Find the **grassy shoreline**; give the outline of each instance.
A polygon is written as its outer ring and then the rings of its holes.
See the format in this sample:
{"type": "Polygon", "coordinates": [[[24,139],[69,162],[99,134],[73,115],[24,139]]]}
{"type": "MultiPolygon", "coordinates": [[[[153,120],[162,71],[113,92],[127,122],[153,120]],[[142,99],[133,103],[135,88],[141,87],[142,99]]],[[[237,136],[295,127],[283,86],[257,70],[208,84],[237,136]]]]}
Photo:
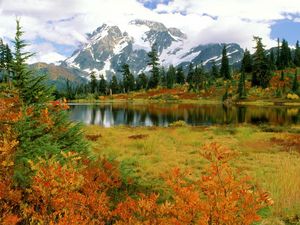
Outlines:
{"type": "MultiPolygon", "coordinates": [[[[136,99],[117,99],[97,100],[79,99],[77,100],[69,100],[68,103],[73,104],[100,104],[121,103],[138,103],[142,104],[153,103],[169,103],[196,104],[202,105],[207,104],[223,104],[223,102],[221,101],[207,99],[193,100],[194,99],[186,100],[188,99],[180,100],[175,100],[177,101],[172,100],[168,101],[164,100],[158,100],[136,99]]],[[[261,100],[257,100],[255,101],[244,101],[232,102],[232,105],[236,106],[240,105],[259,106],[300,106],[300,101],[279,101],[261,100]]]]}

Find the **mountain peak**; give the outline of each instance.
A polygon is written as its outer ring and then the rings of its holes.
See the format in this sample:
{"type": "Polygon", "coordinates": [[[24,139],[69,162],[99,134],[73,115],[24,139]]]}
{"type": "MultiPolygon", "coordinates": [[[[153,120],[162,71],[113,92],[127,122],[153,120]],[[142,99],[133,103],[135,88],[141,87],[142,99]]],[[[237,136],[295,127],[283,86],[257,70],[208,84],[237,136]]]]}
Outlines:
{"type": "MultiPolygon", "coordinates": [[[[122,65],[126,63],[129,64],[131,71],[136,75],[147,70],[148,57],[147,54],[151,49],[151,45],[155,44],[159,57],[160,61],[163,66],[168,66],[172,64],[176,66],[180,65],[185,67],[191,62],[196,65],[202,63],[205,68],[209,68],[213,61],[220,63],[223,44],[211,44],[190,46],[188,40],[188,36],[179,29],[174,27],[168,28],[162,23],[153,21],[136,19],[129,22],[128,26],[122,30],[117,26],[104,24],[88,35],[88,41],[72,54],[64,63],[70,67],[80,69],[88,73],[95,71],[98,75],[103,74],[108,80],[114,74],[120,76],[122,65]]],[[[230,63],[232,64],[241,60],[243,52],[239,45],[232,43],[227,45],[230,63]]]]}

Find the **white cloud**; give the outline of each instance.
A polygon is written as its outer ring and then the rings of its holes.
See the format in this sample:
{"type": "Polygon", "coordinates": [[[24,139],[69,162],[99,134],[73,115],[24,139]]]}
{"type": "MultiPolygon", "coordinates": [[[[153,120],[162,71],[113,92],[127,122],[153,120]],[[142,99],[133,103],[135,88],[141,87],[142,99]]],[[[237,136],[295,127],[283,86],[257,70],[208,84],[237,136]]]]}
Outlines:
{"type": "Polygon", "coordinates": [[[66,57],[56,52],[55,53],[55,49],[53,45],[49,43],[44,43],[40,44],[33,44],[28,46],[26,50],[34,53],[34,54],[30,59],[28,63],[41,62],[50,63],[54,63],[65,59],[66,57]]]}
{"type": "MultiPolygon", "coordinates": [[[[92,31],[103,23],[116,24],[125,30],[129,21],[133,19],[145,19],[163,22],[168,27],[178,27],[188,34],[191,46],[197,43],[222,42],[238,42],[242,47],[252,49],[253,43],[252,38],[254,34],[262,37],[265,44],[269,47],[277,44],[270,37],[270,27],[275,20],[286,18],[290,17],[290,13],[300,13],[300,5],[298,0],[255,0],[176,0],[170,1],[168,5],[163,4],[159,4],[155,10],[151,10],[144,7],[142,1],[130,0],[11,0],[0,0],[0,37],[13,38],[15,31],[15,18],[20,16],[22,25],[26,33],[25,38],[32,42],[37,38],[41,38],[53,43],[70,45],[75,47],[81,42],[85,42],[85,34],[92,31]]],[[[56,49],[52,45],[51,51],[42,50],[40,57],[36,60],[55,60],[62,57],[58,54],[56,49]]],[[[42,48],[34,44],[33,48],[36,52],[42,48]]],[[[155,2],[162,2],[159,0],[155,2]]]]}

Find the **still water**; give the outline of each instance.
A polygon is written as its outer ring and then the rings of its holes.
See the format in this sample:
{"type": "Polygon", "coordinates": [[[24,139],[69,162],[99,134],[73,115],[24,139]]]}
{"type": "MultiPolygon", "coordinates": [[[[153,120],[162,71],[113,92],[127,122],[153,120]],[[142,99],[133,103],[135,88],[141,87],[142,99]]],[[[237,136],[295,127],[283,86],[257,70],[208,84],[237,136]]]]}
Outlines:
{"type": "Polygon", "coordinates": [[[188,104],[161,104],[157,103],[153,104],[117,103],[112,103],[108,104],[74,104],[70,105],[70,116],[72,120],[82,122],[86,124],[95,124],[106,127],[122,125],[137,126],[167,126],[171,123],[179,120],[183,120],[188,124],[195,126],[200,125],[233,124],[245,123],[259,125],[259,124],[280,125],[285,125],[300,124],[300,107],[266,106],[238,106],[226,107],[222,105],[210,105],[188,104]]]}

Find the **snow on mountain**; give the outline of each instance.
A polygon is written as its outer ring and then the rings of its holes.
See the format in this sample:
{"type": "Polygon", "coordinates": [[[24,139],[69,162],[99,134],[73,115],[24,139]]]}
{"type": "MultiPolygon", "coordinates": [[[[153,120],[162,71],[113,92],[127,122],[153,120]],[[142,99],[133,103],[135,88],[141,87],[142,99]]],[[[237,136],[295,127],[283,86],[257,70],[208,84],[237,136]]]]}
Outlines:
{"type": "MultiPolygon", "coordinates": [[[[161,65],[166,67],[170,65],[186,67],[190,62],[197,65],[202,63],[205,68],[209,68],[214,60],[218,66],[221,56],[223,44],[211,44],[190,46],[188,36],[176,28],[167,28],[164,24],[157,22],[145,20],[133,20],[122,30],[117,26],[104,24],[91,33],[87,35],[88,43],[83,43],[79,49],[75,51],[71,57],[63,62],[70,67],[80,69],[87,72],[95,71],[98,75],[103,74],[108,80],[114,74],[120,75],[122,65],[125,63],[129,64],[131,70],[135,75],[148,70],[147,65],[148,58],[147,53],[151,50],[151,46],[155,44],[159,57],[161,65]]],[[[233,64],[238,62],[242,59],[243,51],[239,45],[232,43],[227,46],[228,55],[230,63],[233,64]]]]}

